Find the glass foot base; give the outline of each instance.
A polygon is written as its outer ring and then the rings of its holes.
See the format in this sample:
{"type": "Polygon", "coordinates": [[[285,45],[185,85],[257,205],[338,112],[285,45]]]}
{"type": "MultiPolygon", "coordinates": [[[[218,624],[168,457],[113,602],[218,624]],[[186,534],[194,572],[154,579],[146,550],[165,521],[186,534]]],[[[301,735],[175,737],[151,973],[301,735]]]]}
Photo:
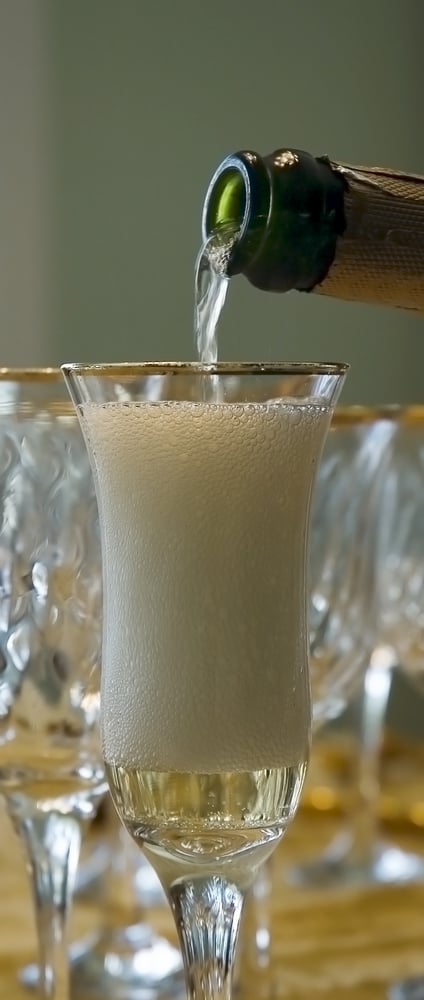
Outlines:
{"type": "Polygon", "coordinates": [[[370,858],[362,859],[354,854],[351,835],[345,833],[335,839],[325,853],[315,860],[290,870],[287,877],[289,882],[306,887],[326,888],[351,885],[399,884],[424,880],[424,857],[406,852],[393,845],[377,842],[370,858]]]}
{"type": "MultiPolygon", "coordinates": [[[[165,939],[153,934],[150,928],[142,924],[128,927],[122,930],[105,933],[72,947],[71,952],[71,995],[78,1000],[103,1000],[108,997],[117,1000],[154,1000],[161,998],[185,997],[184,977],[180,952],[165,939]]],[[[38,984],[38,967],[34,964],[23,969],[18,978],[28,989],[35,989],[38,984]]]]}
{"type": "Polygon", "coordinates": [[[391,987],[388,994],[389,1000],[424,1000],[424,976],[404,980],[396,984],[391,987]]]}

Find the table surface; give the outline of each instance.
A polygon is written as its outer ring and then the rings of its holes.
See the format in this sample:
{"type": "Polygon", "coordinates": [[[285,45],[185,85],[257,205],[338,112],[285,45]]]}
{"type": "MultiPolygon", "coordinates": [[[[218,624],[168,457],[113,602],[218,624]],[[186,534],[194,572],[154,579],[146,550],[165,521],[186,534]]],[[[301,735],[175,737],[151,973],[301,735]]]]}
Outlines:
{"type": "MultiPolygon", "coordinates": [[[[278,852],[274,865],[271,903],[264,913],[270,924],[272,947],[268,966],[255,972],[243,965],[241,994],[246,1000],[279,997],[334,999],[342,996],[347,1000],[379,1000],[387,995],[387,985],[400,977],[424,972],[424,886],[326,891],[296,889],[287,884],[284,872],[294,861],[317,853],[340,826],[340,818],[305,811],[300,813],[278,852]]],[[[24,1000],[28,995],[18,984],[16,970],[35,955],[35,938],[30,894],[20,848],[7,818],[0,813],[0,997],[10,1000],[24,1000]]],[[[94,902],[76,904],[73,920],[72,939],[85,934],[100,919],[101,907],[94,902]]],[[[404,846],[424,853],[424,833],[392,829],[389,836],[404,846]]],[[[174,940],[174,934],[167,909],[154,910],[152,920],[159,929],[174,940]]],[[[248,926],[245,947],[252,943],[248,926]]]]}

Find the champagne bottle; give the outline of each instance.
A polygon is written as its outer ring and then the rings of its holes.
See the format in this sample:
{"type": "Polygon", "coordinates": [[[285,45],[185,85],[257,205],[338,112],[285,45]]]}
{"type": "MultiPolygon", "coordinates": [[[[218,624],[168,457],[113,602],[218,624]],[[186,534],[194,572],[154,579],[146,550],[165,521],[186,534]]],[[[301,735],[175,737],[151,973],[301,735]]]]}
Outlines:
{"type": "Polygon", "coordinates": [[[241,273],[254,285],[264,290],[282,292],[294,289],[333,296],[343,299],[382,304],[424,312],[424,177],[378,167],[351,166],[295,149],[280,149],[265,157],[246,150],[229,156],[220,164],[211,180],[204,203],[202,222],[203,239],[210,239],[209,252],[217,269],[230,275],[241,273]]]}

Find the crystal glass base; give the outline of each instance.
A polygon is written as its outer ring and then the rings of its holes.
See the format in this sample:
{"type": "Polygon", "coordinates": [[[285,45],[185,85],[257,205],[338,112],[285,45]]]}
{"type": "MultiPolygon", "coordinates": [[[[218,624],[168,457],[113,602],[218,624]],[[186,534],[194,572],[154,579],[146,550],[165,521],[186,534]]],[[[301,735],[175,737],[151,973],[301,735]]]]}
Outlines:
{"type": "MultiPolygon", "coordinates": [[[[184,979],[180,952],[165,939],[154,934],[150,928],[142,923],[124,928],[102,933],[76,945],[71,950],[71,995],[78,1000],[103,1000],[108,997],[118,1000],[156,1000],[156,998],[185,997],[184,979]]],[[[25,968],[20,975],[21,982],[29,989],[35,989],[38,984],[38,967],[34,964],[25,968]]]]}
{"type": "Polygon", "coordinates": [[[337,837],[326,851],[318,858],[304,865],[293,868],[288,874],[288,879],[292,884],[318,888],[359,885],[399,884],[424,880],[424,857],[406,852],[394,845],[377,842],[370,857],[361,857],[354,853],[352,838],[348,832],[337,837]]]}
{"type": "Polygon", "coordinates": [[[422,977],[414,977],[400,982],[391,987],[388,994],[389,1000],[424,1000],[424,976],[422,977]]]}

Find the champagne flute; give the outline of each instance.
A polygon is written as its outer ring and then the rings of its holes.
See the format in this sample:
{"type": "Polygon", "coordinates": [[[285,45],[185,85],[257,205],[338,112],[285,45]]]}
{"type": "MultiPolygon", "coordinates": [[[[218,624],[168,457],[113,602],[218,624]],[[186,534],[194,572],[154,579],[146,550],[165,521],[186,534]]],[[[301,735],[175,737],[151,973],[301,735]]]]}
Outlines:
{"type": "MultiPolygon", "coordinates": [[[[390,425],[375,423],[373,411],[364,406],[337,407],[333,416],[318,470],[311,515],[309,574],[309,651],[313,712],[313,735],[319,732],[324,723],[340,714],[361,686],[368,661],[375,643],[375,568],[376,522],[379,512],[380,482],[385,470],[387,450],[391,432],[390,425]]],[[[268,871],[261,874],[250,904],[249,967],[270,962],[272,942],[269,926],[270,899],[275,873],[268,871]]],[[[329,880],[329,874],[320,857],[289,868],[285,875],[290,882],[315,885],[329,880]]]]}
{"type": "Polygon", "coordinates": [[[310,567],[309,577],[310,601],[309,631],[314,733],[318,733],[324,724],[340,715],[360,687],[375,643],[375,542],[381,479],[384,475],[387,450],[391,434],[391,424],[375,422],[373,410],[366,407],[351,406],[335,409],[318,473],[311,518],[310,567]]]}
{"type": "MultiPolygon", "coordinates": [[[[384,511],[381,521],[379,563],[379,578],[381,627],[389,643],[396,649],[399,666],[422,692],[424,685],[424,406],[393,407],[396,430],[392,441],[384,493],[384,511]]],[[[389,991],[390,1000],[422,1000],[424,996],[424,974],[396,983],[389,991]]]]}
{"type": "Polygon", "coordinates": [[[99,540],[97,534],[97,508],[91,472],[81,432],[58,370],[0,370],[0,790],[15,828],[24,845],[33,888],[39,947],[39,995],[46,1000],[68,1000],[69,978],[66,926],[78,861],[82,830],[93,816],[107,788],[98,738],[101,580],[99,540]]]}
{"type": "MultiPolygon", "coordinates": [[[[348,827],[337,836],[321,856],[296,869],[296,878],[304,884],[319,886],[358,883],[398,883],[423,878],[424,866],[422,857],[400,849],[396,844],[383,842],[377,837],[377,805],[379,789],[379,756],[382,728],[390,690],[393,668],[406,665],[404,645],[412,649],[411,626],[405,624],[406,604],[398,601],[399,573],[394,547],[403,544],[411,505],[418,505],[417,468],[410,462],[420,424],[424,424],[423,410],[395,407],[365,408],[353,407],[340,411],[334,422],[334,446],[345,446],[345,431],[350,427],[358,446],[355,458],[344,463],[345,473],[337,477],[343,502],[337,521],[339,529],[335,536],[340,546],[346,530],[351,529],[350,547],[339,570],[327,541],[326,522],[331,514],[331,496],[335,505],[338,493],[330,488],[322,492],[322,511],[316,506],[314,511],[320,530],[315,532],[313,516],[311,538],[323,547],[321,582],[317,589],[318,607],[328,608],[328,620],[321,639],[324,666],[321,679],[323,693],[319,699],[314,695],[315,708],[322,701],[322,710],[315,714],[316,729],[331,716],[331,700],[344,689],[351,673],[349,646],[362,658],[362,669],[356,672],[356,687],[362,683],[359,750],[357,762],[354,799],[348,827]],[[346,610],[340,615],[340,581],[336,578],[342,572],[346,581],[353,578],[361,561],[369,584],[343,589],[347,595],[346,610]],[[393,455],[400,464],[401,453],[406,467],[402,480],[404,511],[398,502],[396,516],[393,512],[393,455]],[[338,657],[335,643],[335,676],[327,671],[328,647],[334,632],[331,618],[340,621],[343,655],[338,657]],[[362,521],[355,523],[352,514],[363,503],[362,521]],[[327,600],[322,601],[322,581],[327,580],[327,600]],[[411,491],[408,503],[405,494],[407,488],[411,491]],[[415,467],[415,482],[410,478],[415,467]]],[[[331,458],[332,439],[330,434],[321,467],[321,486],[325,487],[327,456],[331,458]]],[[[313,691],[317,661],[312,648],[311,661],[313,691]]],[[[420,628],[417,612],[415,632],[420,628]]]]}
{"type": "Polygon", "coordinates": [[[151,861],[166,891],[177,926],[190,998],[229,997],[237,938],[245,893],[283,835],[297,808],[307,765],[310,731],[310,709],[305,574],[311,490],[332,410],[346,370],[346,365],[164,364],[64,366],[63,371],[78,410],[94,471],[101,523],[104,573],[104,653],[102,675],[102,718],[103,748],[112,796],[123,823],[151,861]]]}
{"type": "Polygon", "coordinates": [[[44,997],[94,995],[133,998],[147,991],[150,997],[182,987],[180,952],[148,925],[143,905],[148,893],[138,870],[139,894],[130,886],[133,875],[118,833],[102,883],[106,900],[117,895],[117,884],[133,893],[132,926],[127,927],[129,911],[120,910],[121,925],[107,923],[86,942],[79,942],[68,951],[66,941],[67,918],[77,874],[80,838],[106,788],[98,731],[102,593],[100,539],[97,506],[91,469],[76,413],[59,370],[0,370],[0,788],[19,836],[24,837],[36,894],[39,963],[27,966],[18,974],[21,981],[44,997]],[[63,858],[54,860],[56,829],[62,838],[63,858]],[[59,821],[56,814],[67,809],[71,818],[59,821]],[[74,783],[79,795],[68,798],[74,783]],[[53,879],[58,887],[52,904],[53,879]],[[54,840],[47,856],[47,838],[54,840]]]}

